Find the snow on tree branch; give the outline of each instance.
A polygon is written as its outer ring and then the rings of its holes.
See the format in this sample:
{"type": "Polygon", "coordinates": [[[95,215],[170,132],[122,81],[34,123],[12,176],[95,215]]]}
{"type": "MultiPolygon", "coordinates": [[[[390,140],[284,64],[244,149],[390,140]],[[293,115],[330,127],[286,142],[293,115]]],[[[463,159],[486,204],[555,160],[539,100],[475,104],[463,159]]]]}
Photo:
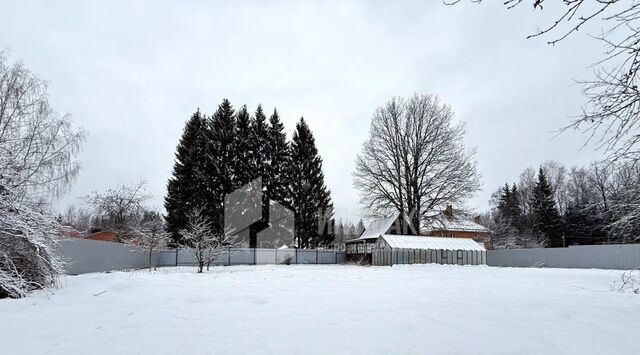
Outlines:
{"type": "Polygon", "coordinates": [[[135,247],[144,248],[148,254],[148,264],[150,273],[155,266],[152,260],[153,252],[165,248],[171,240],[171,235],[166,231],[164,221],[162,217],[159,213],[146,213],[146,215],[141,222],[139,226],[134,227],[131,233],[131,237],[125,242],[135,247]]]}
{"type": "Polygon", "coordinates": [[[30,290],[57,286],[58,275],[62,272],[63,263],[54,253],[55,240],[52,236],[56,235],[59,229],[58,223],[51,217],[36,211],[22,204],[15,203],[15,198],[9,190],[5,190],[0,197],[0,299],[4,296],[15,297],[23,297],[30,290]]]}
{"type": "Polygon", "coordinates": [[[213,231],[211,222],[208,217],[203,214],[203,208],[194,208],[189,212],[188,217],[187,227],[181,230],[180,234],[185,241],[184,246],[191,249],[198,264],[198,273],[202,272],[205,265],[208,270],[211,263],[215,260],[217,256],[225,252],[229,252],[230,249],[238,245],[238,237],[234,235],[228,230],[222,233],[217,233],[213,231]]]}
{"type": "Polygon", "coordinates": [[[354,175],[354,186],[360,190],[361,204],[368,213],[373,216],[386,215],[392,212],[400,212],[412,217],[412,225],[419,231],[421,222],[427,222],[448,204],[456,204],[473,195],[479,188],[479,178],[475,158],[475,150],[465,148],[464,141],[465,127],[463,123],[454,123],[452,107],[440,102],[436,95],[416,95],[406,99],[392,99],[374,113],[371,124],[370,137],[363,145],[362,153],[358,155],[354,175]]]}
{"type": "Polygon", "coordinates": [[[58,115],[49,102],[46,83],[35,75],[20,62],[11,63],[4,52],[0,52],[0,297],[23,297],[29,290],[56,286],[58,274],[62,271],[62,264],[52,249],[60,226],[53,218],[42,212],[42,206],[65,191],[77,175],[81,165],[75,159],[86,136],[82,129],[74,129],[69,115],[58,115]]]}

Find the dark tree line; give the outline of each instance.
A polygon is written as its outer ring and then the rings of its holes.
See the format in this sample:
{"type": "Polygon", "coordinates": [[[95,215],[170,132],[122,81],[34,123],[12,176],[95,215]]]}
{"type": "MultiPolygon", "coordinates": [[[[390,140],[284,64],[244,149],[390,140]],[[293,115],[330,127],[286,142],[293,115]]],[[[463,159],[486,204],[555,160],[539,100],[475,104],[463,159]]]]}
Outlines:
{"type": "Polygon", "coordinates": [[[518,184],[506,185],[498,190],[491,199],[493,207],[488,226],[492,229],[494,245],[498,248],[547,247],[559,247],[571,245],[605,244],[616,243],[632,243],[640,240],[640,214],[638,210],[640,199],[640,166],[632,162],[584,167],[575,167],[568,169],[556,162],[546,162],[537,173],[530,168],[523,172],[518,184]]]}
{"type": "Polygon", "coordinates": [[[298,247],[312,247],[329,244],[333,239],[332,203],[329,189],[325,186],[322,168],[322,160],[318,153],[312,132],[303,118],[297,123],[291,143],[287,141],[285,129],[276,110],[267,118],[261,105],[252,116],[245,105],[236,111],[226,98],[210,117],[197,110],[186,123],[182,136],[176,150],[176,156],[172,176],[167,184],[168,192],[165,202],[167,228],[176,244],[181,241],[180,231],[187,226],[189,212],[199,208],[211,223],[212,233],[222,233],[224,228],[224,199],[226,195],[255,179],[262,178],[264,196],[294,211],[296,243],[298,247]]]}

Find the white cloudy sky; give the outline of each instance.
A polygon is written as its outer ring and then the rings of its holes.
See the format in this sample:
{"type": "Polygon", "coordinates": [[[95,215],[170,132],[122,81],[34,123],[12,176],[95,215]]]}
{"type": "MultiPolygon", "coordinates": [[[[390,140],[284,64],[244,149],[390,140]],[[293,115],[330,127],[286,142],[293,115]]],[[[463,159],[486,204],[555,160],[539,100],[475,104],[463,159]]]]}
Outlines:
{"type": "Polygon", "coordinates": [[[543,40],[525,40],[526,35],[551,22],[553,6],[534,12],[528,3],[511,12],[500,5],[501,1],[486,1],[478,6],[467,2],[451,7],[436,1],[321,1],[251,1],[217,2],[193,1],[147,1],[17,2],[0,0],[0,48],[8,48],[13,59],[19,59],[50,83],[51,100],[60,112],[71,112],[75,121],[91,134],[81,155],[83,169],[74,188],[60,204],[66,205],[93,191],[146,178],[156,207],[161,209],[166,183],[172,168],[174,151],[185,121],[197,107],[210,114],[224,96],[237,106],[245,103],[254,110],[259,102],[269,111],[277,107],[290,134],[298,118],[304,115],[315,134],[338,215],[357,218],[357,193],[352,186],[351,172],[362,143],[367,137],[371,113],[392,96],[408,96],[415,92],[437,94],[454,108],[457,118],[468,123],[467,146],[476,147],[478,164],[484,188],[468,205],[479,210],[487,208],[489,196],[497,186],[516,179],[523,169],[551,159],[570,165],[581,165],[600,158],[602,153],[582,148],[583,137],[576,135],[553,136],[581,107],[580,87],[572,85],[572,79],[589,77],[588,65],[597,59],[603,48],[582,33],[556,46],[547,46],[543,40]]]}

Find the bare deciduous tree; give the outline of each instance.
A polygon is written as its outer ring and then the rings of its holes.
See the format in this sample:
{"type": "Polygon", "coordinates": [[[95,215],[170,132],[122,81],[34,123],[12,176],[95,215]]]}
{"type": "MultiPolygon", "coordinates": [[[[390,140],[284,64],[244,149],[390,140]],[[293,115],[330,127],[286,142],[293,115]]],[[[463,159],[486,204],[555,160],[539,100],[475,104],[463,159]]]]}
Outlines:
{"type": "Polygon", "coordinates": [[[75,158],[86,138],[86,133],[81,129],[74,129],[69,115],[59,115],[50,105],[47,92],[47,84],[35,75],[21,63],[10,63],[4,53],[0,51],[0,184],[11,191],[22,202],[27,202],[31,204],[44,202],[46,198],[59,195],[66,190],[77,175],[81,165],[75,158]]]}
{"type": "Polygon", "coordinates": [[[62,270],[60,261],[53,252],[52,246],[59,227],[55,219],[42,212],[51,198],[58,196],[67,189],[76,176],[80,167],[75,158],[87,134],[82,130],[73,128],[69,115],[58,115],[49,102],[46,84],[21,63],[10,63],[5,53],[0,51],[0,296],[23,297],[28,290],[56,285],[58,275],[62,270]]]}
{"type": "Polygon", "coordinates": [[[193,208],[187,216],[188,218],[187,227],[179,232],[185,242],[184,246],[192,250],[198,266],[198,273],[202,273],[206,265],[208,271],[210,264],[215,260],[218,255],[230,250],[230,248],[237,246],[238,242],[238,237],[227,232],[223,233],[217,233],[213,231],[211,222],[203,213],[203,208],[193,208]]]}
{"type": "Polygon", "coordinates": [[[612,165],[615,169],[608,184],[609,185],[608,206],[607,212],[609,219],[608,231],[613,240],[624,243],[630,243],[640,241],[640,163],[627,162],[627,163],[612,165]]]}
{"type": "MultiPolygon", "coordinates": [[[[622,159],[640,160],[640,96],[638,71],[640,67],[640,2],[634,1],[610,0],[589,1],[581,0],[563,0],[562,8],[555,21],[527,38],[546,36],[554,36],[548,43],[554,45],[564,40],[590,22],[600,21],[603,30],[591,36],[605,45],[603,57],[594,64],[596,71],[593,79],[580,81],[586,101],[581,114],[572,121],[565,129],[576,130],[585,134],[593,141],[610,153],[609,160],[614,161],[622,159]]],[[[504,3],[509,9],[528,2],[533,5],[534,10],[543,10],[544,0],[506,0],[504,3]]],[[[462,0],[445,1],[445,3],[454,4],[462,0]]],[[[470,0],[478,4],[483,0],[470,0]]]]}
{"type": "Polygon", "coordinates": [[[70,205],[59,215],[60,223],[70,226],[80,231],[85,232],[91,227],[92,218],[92,214],[86,207],[82,206],[70,205]]]}
{"type": "Polygon", "coordinates": [[[147,210],[145,204],[153,197],[145,192],[146,181],[141,181],[137,183],[129,185],[120,185],[113,189],[109,189],[102,193],[95,192],[83,200],[92,208],[94,215],[94,220],[100,228],[109,229],[116,231],[121,239],[126,240],[135,236],[135,230],[140,223],[144,215],[147,210]]]}
{"type": "Polygon", "coordinates": [[[492,233],[491,238],[492,245],[494,249],[509,249],[532,248],[543,248],[547,244],[545,236],[537,232],[530,228],[522,228],[519,230],[511,223],[500,216],[496,216],[494,211],[494,215],[487,213],[481,219],[481,224],[490,229],[492,233]]]}
{"type": "Polygon", "coordinates": [[[127,243],[136,247],[144,248],[148,254],[149,271],[151,271],[155,266],[152,261],[153,252],[157,250],[165,248],[171,240],[170,233],[166,232],[165,227],[164,220],[159,213],[149,213],[149,216],[144,219],[139,226],[135,228],[132,234],[133,236],[127,240],[127,243]]]}
{"type": "Polygon", "coordinates": [[[356,161],[356,169],[354,175],[354,186],[360,190],[361,202],[366,211],[373,216],[386,215],[393,212],[400,212],[410,216],[414,228],[419,231],[422,222],[427,222],[436,216],[448,204],[459,204],[479,189],[479,176],[474,158],[475,151],[466,149],[463,143],[465,124],[453,122],[453,112],[449,106],[440,102],[438,98],[432,95],[415,95],[407,99],[395,98],[376,110],[372,119],[369,139],[364,143],[362,151],[356,161]]]}

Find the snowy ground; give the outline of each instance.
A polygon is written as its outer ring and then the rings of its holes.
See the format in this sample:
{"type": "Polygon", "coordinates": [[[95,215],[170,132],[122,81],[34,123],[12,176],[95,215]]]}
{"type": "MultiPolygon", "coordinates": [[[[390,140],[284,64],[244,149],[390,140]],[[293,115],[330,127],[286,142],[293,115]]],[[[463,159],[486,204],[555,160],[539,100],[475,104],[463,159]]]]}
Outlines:
{"type": "Polygon", "coordinates": [[[67,277],[63,288],[50,295],[41,291],[21,300],[0,300],[0,354],[138,354],[273,353],[429,353],[433,354],[454,353],[515,353],[640,354],[640,296],[610,292],[609,287],[621,272],[598,270],[501,268],[429,265],[382,267],[285,265],[279,266],[256,266],[218,267],[205,274],[195,274],[193,268],[166,268],[152,274],[144,271],[95,274],[67,277]]]}

